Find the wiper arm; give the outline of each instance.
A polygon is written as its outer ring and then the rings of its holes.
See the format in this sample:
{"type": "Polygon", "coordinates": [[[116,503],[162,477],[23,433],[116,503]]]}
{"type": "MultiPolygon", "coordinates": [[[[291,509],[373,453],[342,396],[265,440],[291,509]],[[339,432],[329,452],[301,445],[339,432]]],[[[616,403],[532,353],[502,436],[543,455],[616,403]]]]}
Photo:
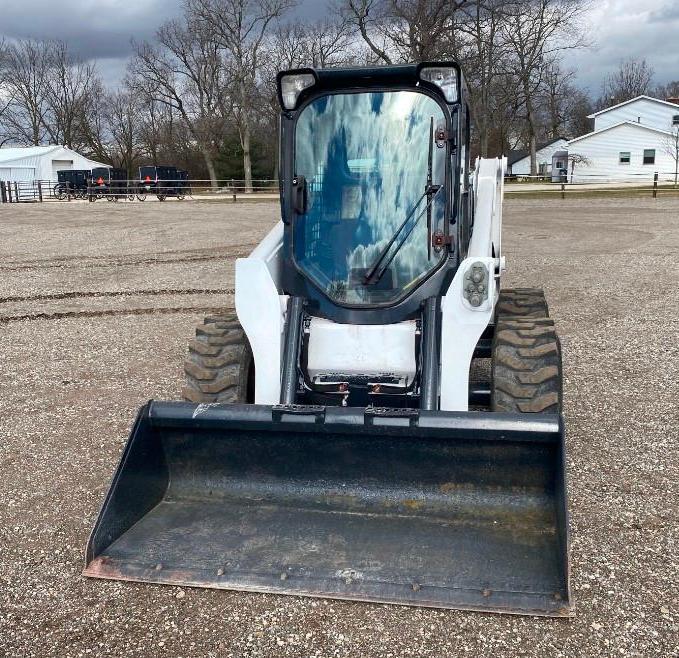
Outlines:
{"type": "Polygon", "coordinates": [[[426,189],[417,201],[403,222],[396,230],[387,244],[380,253],[368,272],[364,278],[364,285],[373,285],[379,282],[389,267],[395,257],[407,240],[418,223],[425,211],[429,211],[434,200],[444,186],[441,185],[427,185],[426,189]],[[382,263],[389,253],[391,248],[398,238],[403,230],[406,226],[425,197],[428,198],[425,208],[420,212],[397,245],[386,262],[382,263]]]}

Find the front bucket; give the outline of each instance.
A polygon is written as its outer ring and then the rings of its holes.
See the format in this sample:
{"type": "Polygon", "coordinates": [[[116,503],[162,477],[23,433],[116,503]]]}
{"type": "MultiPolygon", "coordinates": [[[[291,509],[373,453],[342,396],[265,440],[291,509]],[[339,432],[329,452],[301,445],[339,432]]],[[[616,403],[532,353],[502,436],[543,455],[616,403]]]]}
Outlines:
{"type": "Polygon", "coordinates": [[[284,407],[151,402],[141,410],[88,545],[85,575],[139,581],[509,613],[566,616],[570,614],[562,420],[559,416],[310,407],[284,407]]]}

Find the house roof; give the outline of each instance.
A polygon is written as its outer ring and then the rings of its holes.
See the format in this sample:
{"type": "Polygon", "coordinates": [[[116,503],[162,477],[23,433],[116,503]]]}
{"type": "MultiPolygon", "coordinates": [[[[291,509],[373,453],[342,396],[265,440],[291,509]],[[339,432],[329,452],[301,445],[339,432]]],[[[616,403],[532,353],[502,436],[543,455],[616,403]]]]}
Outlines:
{"type": "Polygon", "coordinates": [[[591,114],[586,118],[594,118],[600,115],[640,100],[646,100],[655,102],[667,106],[675,108],[679,113],[679,105],[671,102],[645,95],[640,95],[636,97],[601,110],[591,114]]]}
{"type": "Polygon", "coordinates": [[[628,121],[622,121],[599,130],[591,132],[573,139],[568,142],[569,146],[574,143],[603,133],[607,131],[615,129],[623,125],[628,125],[638,129],[650,131],[665,135],[672,135],[672,133],[670,132],[644,125],[636,122],[628,121]]]}
{"type": "MultiPolygon", "coordinates": [[[[508,154],[508,166],[511,166],[517,162],[529,156],[530,155],[530,151],[526,149],[520,150],[510,150],[508,154]]],[[[561,137],[556,138],[551,140],[537,145],[536,151],[539,151],[551,145],[561,141],[568,142],[567,138],[561,137]]]]}

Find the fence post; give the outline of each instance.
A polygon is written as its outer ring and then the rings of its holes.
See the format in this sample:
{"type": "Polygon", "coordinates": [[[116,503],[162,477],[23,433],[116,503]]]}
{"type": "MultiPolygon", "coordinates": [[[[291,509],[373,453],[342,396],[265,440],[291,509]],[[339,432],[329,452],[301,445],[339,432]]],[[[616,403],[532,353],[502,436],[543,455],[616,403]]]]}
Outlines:
{"type": "Polygon", "coordinates": [[[37,183],[38,192],[39,202],[43,202],[43,198],[41,182],[42,181],[38,180],[37,183]]]}
{"type": "Polygon", "coordinates": [[[19,189],[18,182],[16,181],[14,182],[15,202],[19,202],[20,200],[19,189]]]}
{"type": "Polygon", "coordinates": [[[562,200],[565,199],[565,185],[562,181],[561,186],[561,198],[562,200]]]}
{"type": "Polygon", "coordinates": [[[6,203],[7,201],[5,187],[5,183],[4,181],[0,181],[0,202],[2,203],[6,203]]]}
{"type": "Polygon", "coordinates": [[[653,194],[653,198],[657,198],[658,180],[659,175],[657,171],[654,173],[653,194]]]}

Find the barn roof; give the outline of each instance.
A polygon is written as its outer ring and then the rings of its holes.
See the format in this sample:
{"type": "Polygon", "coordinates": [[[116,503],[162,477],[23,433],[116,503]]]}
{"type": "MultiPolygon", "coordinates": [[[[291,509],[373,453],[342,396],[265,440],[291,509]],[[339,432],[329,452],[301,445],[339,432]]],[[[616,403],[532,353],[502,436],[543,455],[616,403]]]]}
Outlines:
{"type": "Polygon", "coordinates": [[[27,158],[39,157],[45,155],[63,147],[56,145],[50,146],[13,147],[6,147],[0,148],[0,163],[6,163],[27,158]]]}

